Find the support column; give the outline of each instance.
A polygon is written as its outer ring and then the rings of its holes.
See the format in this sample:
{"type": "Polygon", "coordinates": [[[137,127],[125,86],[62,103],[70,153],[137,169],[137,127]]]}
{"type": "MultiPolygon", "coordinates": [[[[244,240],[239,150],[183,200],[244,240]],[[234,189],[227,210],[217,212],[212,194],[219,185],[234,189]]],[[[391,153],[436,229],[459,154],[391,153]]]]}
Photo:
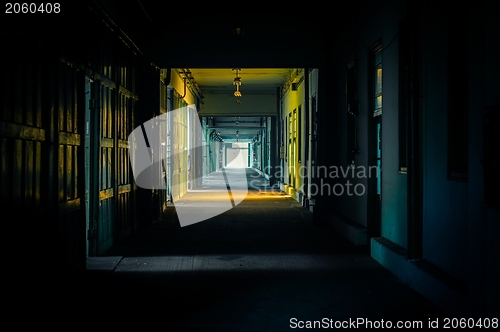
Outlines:
{"type": "Polygon", "coordinates": [[[276,116],[271,116],[271,126],[270,137],[271,141],[270,148],[270,162],[271,162],[269,170],[269,185],[272,186],[276,183],[275,174],[278,157],[279,159],[278,150],[278,136],[277,123],[276,116]]]}

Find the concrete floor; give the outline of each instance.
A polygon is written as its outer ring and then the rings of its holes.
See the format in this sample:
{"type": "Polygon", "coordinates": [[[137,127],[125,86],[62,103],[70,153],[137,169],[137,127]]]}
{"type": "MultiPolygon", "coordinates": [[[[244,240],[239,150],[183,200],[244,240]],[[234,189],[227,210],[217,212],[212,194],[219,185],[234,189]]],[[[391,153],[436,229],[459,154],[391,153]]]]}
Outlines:
{"type": "MultiPolygon", "coordinates": [[[[399,280],[369,256],[369,247],[355,247],[328,228],[312,225],[312,213],[290,197],[268,186],[266,180],[257,176],[253,169],[246,169],[249,185],[247,194],[242,202],[226,212],[204,221],[181,227],[174,206],[169,206],[163,218],[121,244],[111,248],[104,256],[88,259],[87,270],[81,280],[77,281],[77,291],[58,298],[59,306],[42,319],[48,327],[65,329],[84,328],[89,330],[142,331],[286,331],[301,329],[298,321],[322,321],[324,328],[363,319],[376,326],[403,321],[409,324],[420,321],[427,328],[428,321],[447,316],[435,306],[399,280]]],[[[223,174],[219,172],[205,179],[204,187],[224,184],[223,174]]],[[[189,193],[183,198],[186,202],[213,196],[202,190],[189,193]]],[[[369,326],[368,322],[355,327],[362,330],[369,326]]]]}

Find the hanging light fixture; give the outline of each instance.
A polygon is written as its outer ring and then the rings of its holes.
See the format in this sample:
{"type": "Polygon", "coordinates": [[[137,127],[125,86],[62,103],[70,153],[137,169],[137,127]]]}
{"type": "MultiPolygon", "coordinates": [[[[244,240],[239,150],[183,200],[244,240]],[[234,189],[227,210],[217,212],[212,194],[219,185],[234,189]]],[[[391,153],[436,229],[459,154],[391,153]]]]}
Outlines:
{"type": "Polygon", "coordinates": [[[236,76],[233,81],[233,85],[237,86],[236,87],[236,91],[234,92],[234,96],[238,98],[236,102],[239,103],[240,103],[239,97],[243,96],[239,90],[240,85],[241,87],[241,78],[239,75],[240,68],[233,68],[233,71],[236,71],[236,76]]]}

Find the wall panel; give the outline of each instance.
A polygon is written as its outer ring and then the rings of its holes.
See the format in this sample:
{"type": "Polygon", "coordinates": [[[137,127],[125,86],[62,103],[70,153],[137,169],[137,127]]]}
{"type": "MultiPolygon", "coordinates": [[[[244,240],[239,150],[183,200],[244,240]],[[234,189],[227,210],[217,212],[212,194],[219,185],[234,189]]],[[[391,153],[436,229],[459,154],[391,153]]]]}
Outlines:
{"type": "Polygon", "coordinates": [[[130,170],[127,138],[132,129],[135,103],[139,99],[135,93],[135,63],[137,55],[109,25],[103,24],[104,16],[95,15],[98,11],[81,12],[87,23],[85,33],[73,35],[71,41],[53,39],[47,35],[30,35],[20,44],[17,35],[5,35],[6,64],[0,79],[0,152],[2,156],[0,163],[1,206],[3,211],[13,217],[10,222],[13,228],[12,237],[19,242],[11,244],[21,248],[21,255],[33,258],[34,263],[45,269],[60,269],[85,268],[87,230],[85,226],[85,175],[84,142],[86,104],[84,83],[86,75],[100,87],[100,92],[92,96],[92,112],[99,112],[99,122],[94,125],[102,130],[97,146],[99,158],[95,158],[98,186],[89,194],[97,197],[95,213],[89,212],[100,224],[95,230],[96,238],[101,242],[100,253],[106,248],[103,244],[120,234],[119,239],[132,231],[135,223],[133,178],[130,170]],[[34,259],[36,255],[48,259],[34,259]]]}

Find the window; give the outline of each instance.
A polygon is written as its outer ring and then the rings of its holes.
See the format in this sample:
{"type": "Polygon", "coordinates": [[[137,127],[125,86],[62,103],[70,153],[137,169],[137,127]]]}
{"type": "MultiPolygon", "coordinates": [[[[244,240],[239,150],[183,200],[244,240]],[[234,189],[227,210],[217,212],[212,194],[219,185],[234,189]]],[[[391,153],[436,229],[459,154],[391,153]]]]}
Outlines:
{"type": "Polygon", "coordinates": [[[372,106],[373,114],[370,127],[370,140],[369,147],[371,150],[369,153],[371,162],[375,162],[377,167],[376,188],[376,199],[380,202],[382,191],[382,184],[381,180],[382,172],[382,110],[382,87],[383,83],[382,68],[382,44],[378,42],[372,47],[369,59],[370,63],[369,72],[371,76],[371,84],[369,92],[372,94],[372,106]]]}
{"type": "Polygon", "coordinates": [[[399,74],[399,91],[398,132],[398,143],[399,173],[403,174],[407,174],[407,146],[408,142],[407,135],[407,123],[408,115],[411,105],[411,86],[412,82],[411,73],[411,40],[406,21],[402,21],[400,25],[399,34],[399,66],[398,70],[399,74]]]}
{"type": "Polygon", "coordinates": [[[377,43],[374,47],[372,52],[373,78],[373,116],[378,116],[382,114],[382,48],[380,43],[377,43]]]}

